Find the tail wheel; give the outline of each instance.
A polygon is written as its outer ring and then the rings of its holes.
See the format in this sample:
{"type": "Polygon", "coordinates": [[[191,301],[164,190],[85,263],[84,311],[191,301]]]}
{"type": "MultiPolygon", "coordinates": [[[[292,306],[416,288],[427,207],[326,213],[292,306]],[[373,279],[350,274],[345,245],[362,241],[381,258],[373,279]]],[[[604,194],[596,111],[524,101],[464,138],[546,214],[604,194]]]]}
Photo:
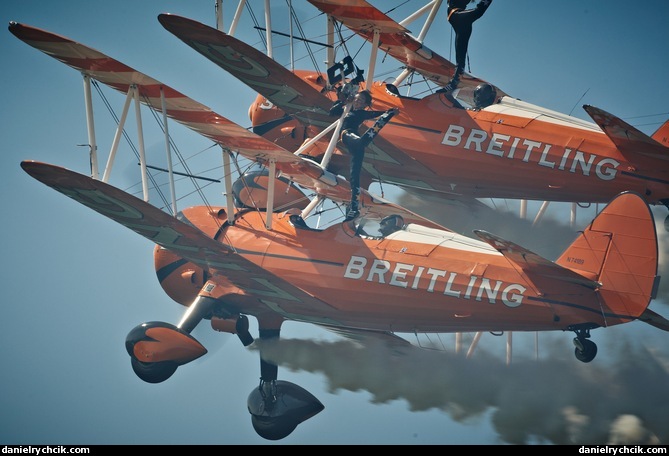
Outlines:
{"type": "Polygon", "coordinates": [[[575,351],[575,355],[578,360],[582,362],[587,363],[593,360],[597,353],[597,345],[590,340],[586,339],[581,339],[575,338],[574,342],[576,346],[575,351]]]}
{"type": "Polygon", "coordinates": [[[131,356],[131,365],[134,372],[139,378],[148,383],[161,383],[169,378],[174,374],[178,367],[176,363],[168,361],[149,363],[142,362],[131,356]]]}

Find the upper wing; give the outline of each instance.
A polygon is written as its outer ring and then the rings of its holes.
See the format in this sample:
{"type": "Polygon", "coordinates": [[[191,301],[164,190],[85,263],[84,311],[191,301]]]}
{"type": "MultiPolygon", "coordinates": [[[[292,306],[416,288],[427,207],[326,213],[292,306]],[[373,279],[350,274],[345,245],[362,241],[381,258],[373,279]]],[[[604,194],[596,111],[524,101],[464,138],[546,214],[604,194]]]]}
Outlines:
{"type": "Polygon", "coordinates": [[[273,59],[243,42],[221,31],[187,18],[169,14],[161,14],[157,17],[165,28],[198,52],[246,84],[287,113],[293,115],[306,122],[322,126],[328,125],[332,122],[329,112],[333,101],[292,72],[282,66],[273,59]]]}
{"type": "MultiPolygon", "coordinates": [[[[455,71],[455,65],[448,60],[433,51],[413,37],[407,29],[364,0],[309,0],[309,2],[326,14],[330,15],[356,33],[370,42],[374,41],[374,31],[379,31],[379,48],[405,65],[409,70],[413,70],[439,85],[444,86],[451,80],[455,71]]],[[[461,77],[459,87],[469,87],[474,88],[482,83],[490,83],[465,72],[461,77]]],[[[495,86],[498,96],[506,95],[502,90],[495,86]]]]}
{"type": "Polygon", "coordinates": [[[300,162],[292,153],[283,149],[214,112],[210,108],[187,97],[181,93],[162,83],[96,50],[62,36],[44,30],[13,22],[9,24],[9,29],[17,38],[86,75],[107,85],[123,93],[127,93],[133,86],[138,89],[140,102],[162,113],[161,90],[164,95],[167,115],[208,138],[229,148],[238,151],[252,160],[266,160],[271,158],[279,162],[294,164],[300,162]]]}

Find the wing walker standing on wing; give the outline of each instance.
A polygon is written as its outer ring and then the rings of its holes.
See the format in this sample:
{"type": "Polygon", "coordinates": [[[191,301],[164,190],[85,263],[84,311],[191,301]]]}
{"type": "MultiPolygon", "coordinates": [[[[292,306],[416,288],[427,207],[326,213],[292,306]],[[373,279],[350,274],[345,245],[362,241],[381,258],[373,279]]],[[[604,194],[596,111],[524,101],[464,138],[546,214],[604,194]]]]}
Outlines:
{"type": "Polygon", "coordinates": [[[342,124],[341,133],[341,141],[347,149],[350,155],[350,175],[351,199],[346,212],[346,221],[352,220],[359,216],[360,176],[366,148],[373,140],[382,128],[389,122],[391,118],[399,112],[399,108],[395,107],[385,111],[373,110],[368,110],[372,102],[371,92],[367,90],[358,91],[358,86],[352,83],[346,83],[338,93],[339,98],[330,111],[330,115],[341,116],[340,120],[342,124]],[[376,122],[362,134],[358,133],[363,121],[377,118],[376,122]]]}

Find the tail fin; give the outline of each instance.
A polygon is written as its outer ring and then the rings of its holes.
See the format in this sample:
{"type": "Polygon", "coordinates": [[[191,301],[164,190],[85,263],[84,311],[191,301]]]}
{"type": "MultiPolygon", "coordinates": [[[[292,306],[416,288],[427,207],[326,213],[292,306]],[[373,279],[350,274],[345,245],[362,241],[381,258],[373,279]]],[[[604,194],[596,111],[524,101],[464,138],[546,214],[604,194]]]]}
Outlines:
{"type": "Polygon", "coordinates": [[[656,132],[651,136],[652,138],[666,147],[669,147],[669,119],[664,124],[660,126],[656,132]]]}
{"type": "Polygon", "coordinates": [[[609,326],[629,321],[629,317],[639,318],[645,311],[651,299],[655,298],[659,282],[658,269],[658,244],[654,219],[649,207],[637,193],[625,192],[614,198],[557,260],[556,263],[600,283],[599,293],[601,306],[609,326]]]}

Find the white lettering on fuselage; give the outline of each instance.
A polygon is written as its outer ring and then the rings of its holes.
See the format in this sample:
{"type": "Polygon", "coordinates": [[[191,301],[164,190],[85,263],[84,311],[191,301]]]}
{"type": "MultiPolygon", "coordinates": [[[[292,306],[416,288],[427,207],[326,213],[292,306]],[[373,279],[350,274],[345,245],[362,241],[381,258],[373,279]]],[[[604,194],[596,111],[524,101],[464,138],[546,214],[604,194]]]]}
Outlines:
{"type": "Polygon", "coordinates": [[[459,289],[456,280],[460,274],[433,268],[424,269],[424,267],[411,264],[398,262],[394,264],[386,260],[375,259],[368,265],[368,258],[352,255],[344,272],[344,277],[348,279],[359,280],[414,290],[423,290],[429,293],[439,292],[454,298],[481,301],[486,297],[490,304],[496,304],[498,299],[507,307],[514,308],[521,305],[526,288],[520,284],[514,283],[506,283],[502,281],[471,275],[464,279],[468,283],[463,289],[459,289]]]}
{"type": "Polygon", "coordinates": [[[488,133],[479,129],[467,129],[458,125],[450,125],[447,130],[441,142],[446,146],[463,148],[468,150],[511,159],[515,158],[527,163],[534,162],[539,166],[589,176],[593,173],[598,178],[605,181],[613,180],[616,176],[620,162],[612,158],[604,158],[594,154],[587,154],[581,151],[567,148],[559,155],[559,163],[549,160],[549,153],[555,146],[551,144],[534,141],[528,139],[495,133],[488,137],[488,133]]]}

